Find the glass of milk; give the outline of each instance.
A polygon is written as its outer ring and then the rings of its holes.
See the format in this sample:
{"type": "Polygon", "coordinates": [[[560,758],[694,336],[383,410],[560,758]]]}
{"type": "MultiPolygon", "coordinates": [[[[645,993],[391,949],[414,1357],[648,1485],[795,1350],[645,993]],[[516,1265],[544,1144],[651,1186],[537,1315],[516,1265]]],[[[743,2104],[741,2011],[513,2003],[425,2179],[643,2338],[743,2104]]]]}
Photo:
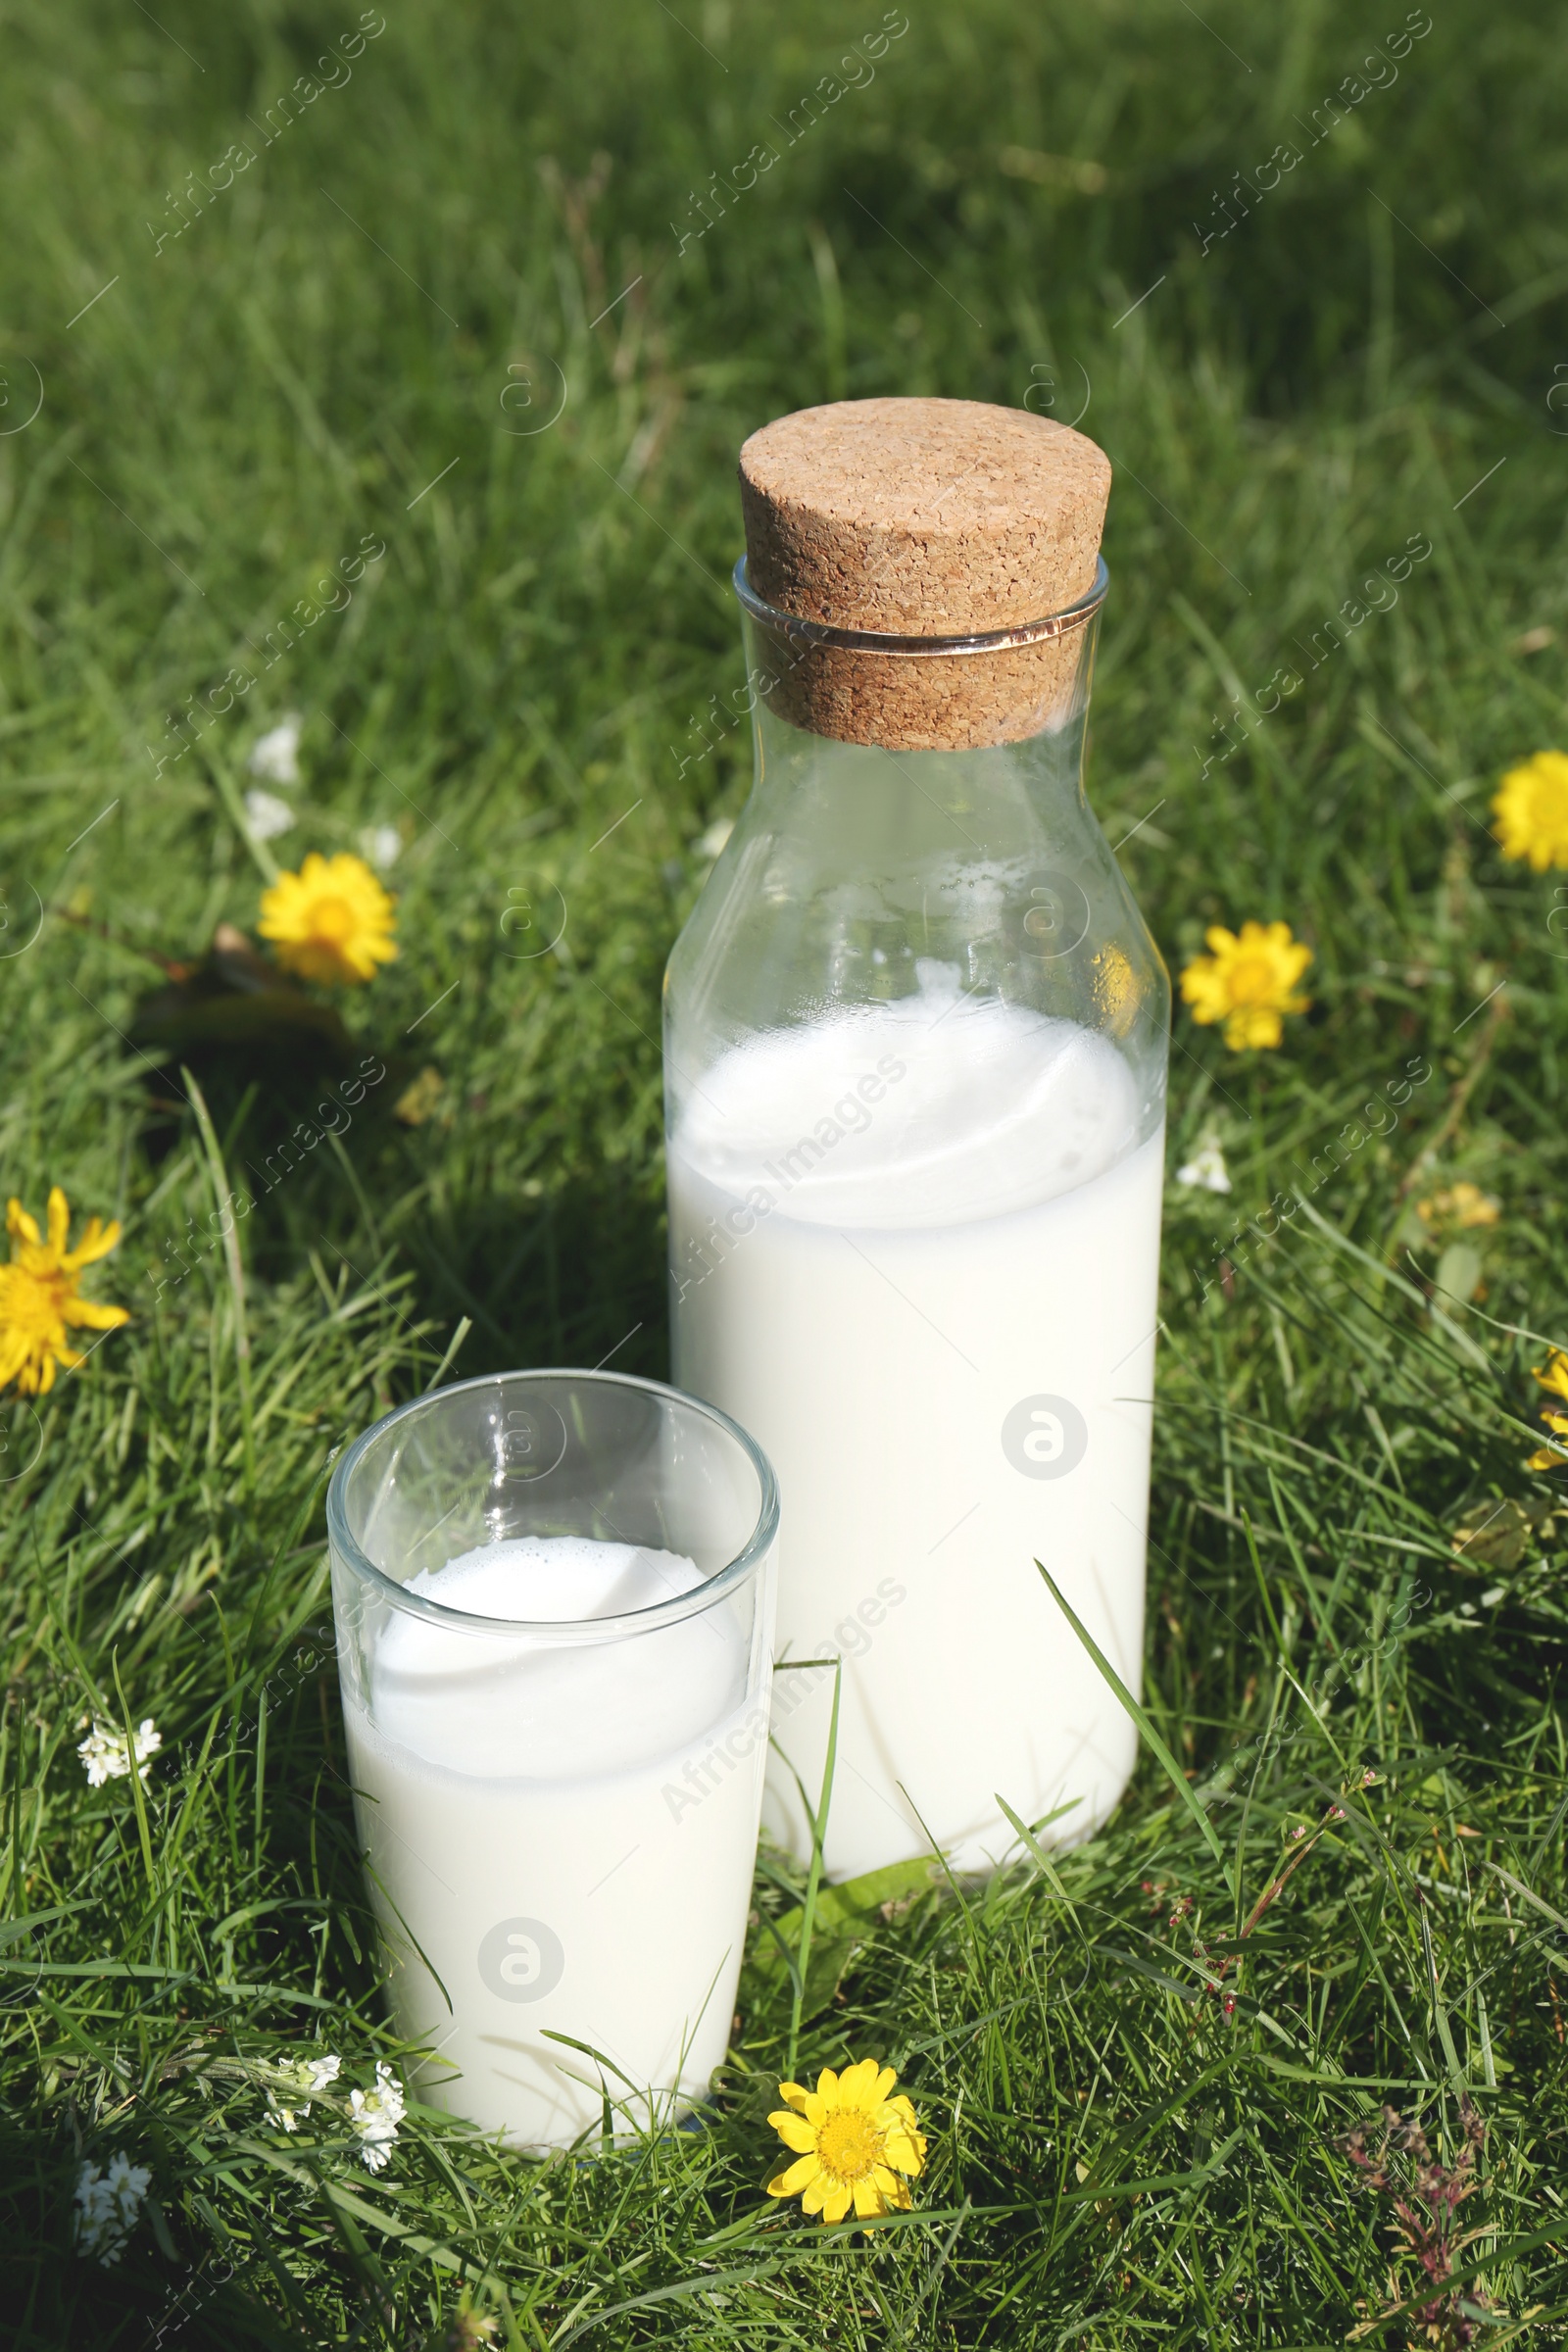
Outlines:
{"type": "Polygon", "coordinates": [[[566,2147],[587,2132],[648,2130],[701,2102],[727,2046],[753,1881],[768,1717],[777,1504],[773,1473],[758,1446],[722,1412],[653,1382],[597,1372],[544,1371],[491,1375],[439,1390],[392,1413],[360,1438],[333,1473],[327,1512],[341,1688],[357,1821],[386,1953],[397,2031],[432,2051],[417,2075],[420,2096],[526,2148],[566,2147]]]}
{"type": "MultiPolygon", "coordinates": [[[[665,1048],[673,1377],[755,1431],[781,1482],[778,1661],[842,1659],[843,1689],[825,1860],[839,1879],[939,1847],[956,1870],[981,1872],[1017,1847],[1003,1802],[1051,1840],[1082,1838],[1106,1816],[1132,1771],[1135,1731],[1037,1572],[1042,1561],[1131,1690],[1140,1689],[1169,996],[1165,970],[1083,790],[1085,732],[1104,572],[1095,515],[1088,591],[1026,629],[872,631],[807,620],[768,602],[738,564],[756,753],[755,788],[673,952],[667,971],[665,1048]]],[[[832,595],[858,595],[862,546],[879,596],[911,513],[910,600],[962,578],[966,542],[937,543],[973,492],[965,448],[937,440],[895,480],[904,413],[967,411],[971,403],[881,401],[811,411],[757,437],[801,424],[805,463],[760,537],[807,510],[819,541],[796,541],[794,581],[846,512],[861,536],[837,541],[832,595]],[[852,443],[856,456],[821,492],[810,466],[852,443]],[[884,420],[859,440],[861,410],[884,420]]],[[[815,1797],[823,1768],[834,1674],[819,1664],[776,1674],[764,1825],[803,1860],[811,1836],[794,1777],[815,1797]]],[[[970,474],[1004,466],[1035,420],[1004,416],[970,474]]]]}

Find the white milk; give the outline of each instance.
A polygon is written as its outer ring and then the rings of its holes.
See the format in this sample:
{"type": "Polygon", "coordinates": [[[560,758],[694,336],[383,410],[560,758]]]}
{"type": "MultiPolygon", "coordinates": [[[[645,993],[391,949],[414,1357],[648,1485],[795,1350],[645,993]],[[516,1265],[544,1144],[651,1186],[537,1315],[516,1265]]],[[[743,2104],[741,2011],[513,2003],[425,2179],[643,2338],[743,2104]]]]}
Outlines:
{"type": "MultiPolygon", "coordinates": [[[[751,1892],[767,1696],[746,1705],[745,1601],[637,1637],[568,1645],[536,1634],[479,1635],[392,1611],[370,1668],[373,1724],[344,1693],[357,1814],[392,1961],[391,1988],[400,2032],[437,2046],[419,2094],[523,2146],[561,2145],[601,2121],[600,2068],[591,2057],[543,2036],[564,2033],[603,2053],[618,2131],[700,2100],[727,2045],[751,1892]]],[[[574,1537],[504,1541],[411,1579],[409,1590],[471,1614],[554,1622],[645,1609],[703,1581],[689,1558],[574,1537]]]]}
{"type": "MultiPolygon", "coordinates": [[[[1163,1134],[1150,1133],[1131,1072],[1110,1044],[1073,1024],[995,1003],[966,1004],[952,968],[924,963],[919,994],[765,1036],[726,1054],[690,1094],[668,1155],[676,1381],[750,1429],[774,1463],[782,1498],[777,1657],[843,1657],[843,1693],[826,1864],[839,1879],[925,1851],[930,1835],[959,1870],[980,1870],[1013,1843],[997,1793],[1028,1823],[1066,1806],[1051,1837],[1082,1837],[1106,1816],[1134,1763],[1134,1728],[1054,1602],[1033,1562],[1043,1560],[1127,1686],[1139,1690],[1163,1134]]],[[[775,1677],[773,1735],[815,1801],[825,1751],[833,1674],[820,1669],[775,1677]]],[[[763,1820],[799,1856],[810,1847],[794,1783],[771,1761],[763,1820]]]]}

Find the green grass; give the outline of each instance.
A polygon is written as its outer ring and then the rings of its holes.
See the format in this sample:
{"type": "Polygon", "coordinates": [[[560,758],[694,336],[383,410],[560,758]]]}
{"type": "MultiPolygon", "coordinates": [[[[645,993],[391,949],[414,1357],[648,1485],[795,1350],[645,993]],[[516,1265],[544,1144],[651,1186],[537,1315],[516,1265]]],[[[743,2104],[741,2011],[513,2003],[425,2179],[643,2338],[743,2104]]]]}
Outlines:
{"type": "MultiPolygon", "coordinates": [[[[420,2344],[469,2293],[511,2345],[1301,2346],[1415,2338],[1391,2210],[1342,2144],[1388,2100],[1452,2154],[1468,2095],[1487,2126],[1464,2256],[1479,2341],[1560,2342],[1568,2310],[1564,1533],[1526,1456],[1544,1335],[1561,1338],[1568,931],[1560,885],[1500,861],[1486,816],[1499,767],[1563,736],[1564,527],[1565,63],[1554,14],[1445,0],[1398,70],[1204,253],[1216,197],[1291,138],[1403,11],[940,0],[684,252],[694,207],[880,17],[706,1],[530,12],[398,0],[343,83],[264,147],[266,111],[356,19],[351,7],[34,6],[8,16],[2,424],[43,408],[0,442],[0,1191],[124,1218],[125,1241],[94,1282],[135,1318],[6,1434],[0,1578],[8,1676],[0,1742],[0,2312],[22,2346],[420,2344]],[[1244,1062],[1177,1015],[1171,1166],[1214,1128],[1237,1190],[1169,1193],[1146,1701],[1183,1793],[1153,1752],[1102,1836],[961,1897],[938,1881],[882,1909],[827,1897],[806,1989],[803,2065],[884,2054],[912,2090],[933,2147],[912,2217],[869,2239],[810,2230],[760,2196],[793,1991],[760,1929],[731,2063],[708,2124],[603,2161],[524,2163],[416,2108],[375,2180],[327,2105],[290,2141],[265,2128],[266,2070],[319,2046],[362,2084],[389,2051],[355,1850],[325,1618],[319,1483],[330,1447],[434,1377],[464,1317],[456,1369],[564,1360],[663,1370],[659,975],[705,869],[696,844],[748,789],[740,729],[699,760],[693,717],[739,683],[734,451],[758,422],[824,396],[936,391],[1079,412],[1116,464],[1091,794],[1174,964],[1214,921],[1285,914],[1314,946],[1313,1008],[1277,1054],[1244,1062]],[[233,1279],[219,1250],[169,1279],[220,1180],[177,1086],[126,1046],[138,1001],[223,921],[253,925],[262,875],[231,815],[249,746],[287,708],[306,713],[296,856],[398,825],[401,958],[348,1012],[389,1077],[242,1225],[249,1441],[233,1279]],[[122,2149],[153,2171],[152,2198],[115,2270],[71,2251],[75,2168],[122,2149]],[[1464,1178],[1498,1198],[1468,1307],[1430,1304],[1439,1248],[1411,1204],[1464,1178]],[[150,1783],[89,1790],[74,1749],[92,1711],[161,1726],[150,1783]],[[1431,542],[1397,598],[1311,669],[1300,645],[1413,535],[1431,542]],[[367,537],[385,558],[268,668],[268,633],[367,537]],[[1502,1564],[1454,1562],[1460,1514],[1507,1495],[1535,1507],[1502,1564]],[[257,681],[174,761],[169,715],[244,662],[257,681]],[[246,138],[257,158],[176,237],[172,194],[246,138]],[[446,1083],[422,1126],[390,1105],[426,1065],[446,1083]],[[1303,680],[1260,725],[1256,698],[1288,663],[1303,680]],[[1201,772],[1239,697],[1252,731],[1201,772]]],[[[272,1062],[192,1052],[235,1182],[314,1102],[272,1062]]],[[[788,1914],[801,1887],[765,1866],[758,1909],[788,1914]]]]}

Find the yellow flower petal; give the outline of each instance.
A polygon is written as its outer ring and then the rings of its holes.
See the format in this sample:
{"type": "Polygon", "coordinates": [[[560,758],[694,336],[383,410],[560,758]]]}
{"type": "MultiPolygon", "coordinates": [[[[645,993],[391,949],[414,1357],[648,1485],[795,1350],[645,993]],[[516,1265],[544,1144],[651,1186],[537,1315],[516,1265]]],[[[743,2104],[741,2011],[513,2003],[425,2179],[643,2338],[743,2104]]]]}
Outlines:
{"type": "Polygon", "coordinates": [[[875,2060],[866,2059],[844,2071],[839,2078],[838,2094],[841,2103],[849,2103],[868,2111],[881,2103],[877,2086],[881,2070],[875,2060]]]}
{"type": "Polygon", "coordinates": [[[62,1312],[67,1325],[103,1330],[120,1328],[130,1321],[129,1311],[123,1307],[74,1298],[65,1302],[62,1312]]]}
{"type": "Polygon", "coordinates": [[[828,2225],[839,2223],[848,2215],[853,2199],[853,2188],[848,2182],[836,2182],[825,2192],[820,2209],[823,2222],[828,2225]]]}
{"type": "Polygon", "coordinates": [[[767,2193],[774,2196],[792,2196],[802,2193],[817,2176],[820,2169],[813,2154],[803,2156],[795,2163],[766,2182],[767,2193]]]}
{"type": "Polygon", "coordinates": [[[907,2101],[901,2101],[884,2111],[878,2120],[883,2126],[888,2161],[899,2164],[906,2171],[919,2171],[927,2143],[917,2129],[913,2113],[907,2101]]]}
{"type": "Polygon", "coordinates": [[[861,2179],[854,2181],[852,2192],[855,2211],[858,2219],[879,2217],[883,2210],[883,2200],[872,2180],[861,2179]]]}
{"type": "Polygon", "coordinates": [[[12,1196],[8,1203],[7,1222],[8,1233],[13,1240],[20,1239],[37,1247],[42,1239],[35,1219],[24,1209],[19,1200],[12,1196]]]}
{"type": "Polygon", "coordinates": [[[788,2111],[771,2113],[767,2120],[778,2132],[786,2146],[798,2153],[816,2150],[817,2131],[802,2117],[788,2111]]]}
{"type": "Polygon", "coordinates": [[[122,1237],[122,1228],[119,1220],[111,1220],[107,1227],[95,1215],[89,1221],[75,1250],[65,1253],[60,1261],[66,1269],[74,1272],[100,1259],[117,1248],[122,1237]]]}
{"type": "Polygon", "coordinates": [[[1279,1011],[1271,1007],[1247,1006],[1233,1010],[1226,1019],[1224,1034],[1226,1044],[1232,1051],[1264,1050],[1277,1048],[1282,1041],[1283,1025],[1279,1011]]]}
{"type": "Polygon", "coordinates": [[[48,1247],[58,1259],[64,1254],[69,1235],[70,1213],[67,1198],[63,1190],[56,1185],[49,1193],[46,1211],[48,1234],[48,1247]]]}

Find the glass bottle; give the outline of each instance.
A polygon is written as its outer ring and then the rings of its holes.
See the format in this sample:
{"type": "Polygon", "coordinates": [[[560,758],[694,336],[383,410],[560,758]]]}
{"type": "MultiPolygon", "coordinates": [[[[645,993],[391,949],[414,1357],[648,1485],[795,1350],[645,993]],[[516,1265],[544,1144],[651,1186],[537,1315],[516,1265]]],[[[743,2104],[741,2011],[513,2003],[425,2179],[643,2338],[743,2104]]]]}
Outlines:
{"type": "Polygon", "coordinates": [[[1105,567],[1068,608],[1027,625],[954,635],[868,632],[785,612],[756,592],[743,560],[734,575],[745,626],[757,762],[754,790],[672,954],[664,986],[673,1378],[750,1429],[776,1466],[782,1507],[773,1734],[763,1823],[805,1860],[842,1677],[825,1864],[840,1880],[939,1847],[957,1871],[985,1870],[1015,1842],[1000,1801],[1054,1839],[1086,1836],[1115,1803],[1134,1763],[1135,1730],[1037,1572],[1043,1562],[1127,1686],[1140,1689],[1169,993],[1164,967],[1083,792],[1084,736],[1105,567]],[[920,733],[980,736],[954,748],[910,748],[920,733]]]}

